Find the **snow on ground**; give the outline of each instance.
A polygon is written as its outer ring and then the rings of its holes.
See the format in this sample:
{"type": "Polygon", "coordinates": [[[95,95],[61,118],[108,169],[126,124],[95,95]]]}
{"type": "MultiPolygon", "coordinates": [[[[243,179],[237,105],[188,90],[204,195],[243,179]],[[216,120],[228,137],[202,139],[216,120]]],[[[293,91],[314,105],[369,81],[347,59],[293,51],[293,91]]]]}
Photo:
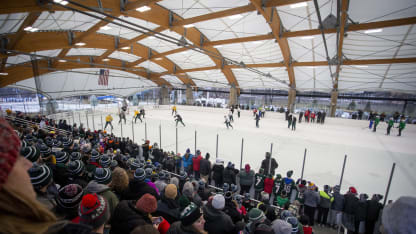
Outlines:
{"type": "MultiPolygon", "coordinates": [[[[293,179],[300,178],[305,147],[307,152],[304,174],[304,178],[314,182],[321,188],[326,184],[333,186],[339,183],[344,155],[348,155],[342,187],[342,191],[346,191],[349,186],[355,186],[359,193],[366,193],[370,195],[376,193],[385,194],[389,176],[393,162],[397,163],[388,199],[396,199],[401,196],[416,194],[416,155],[415,151],[416,127],[408,124],[401,137],[397,136],[398,130],[394,127],[390,136],[386,136],[386,123],[380,123],[376,134],[368,129],[368,121],[333,118],[326,117],[325,124],[298,123],[296,131],[289,130],[283,114],[267,112],[265,118],[260,121],[260,128],[256,128],[251,111],[242,110],[240,120],[234,112],[234,130],[226,129],[223,116],[229,111],[225,109],[207,108],[188,106],[178,106],[178,112],[183,118],[186,128],[179,124],[178,129],[178,152],[183,154],[188,147],[194,153],[195,141],[195,130],[197,134],[197,149],[200,149],[203,155],[208,151],[211,156],[211,161],[215,162],[216,152],[216,136],[219,135],[218,156],[227,162],[232,161],[238,169],[240,163],[242,138],[244,138],[243,157],[243,164],[248,163],[257,171],[266,152],[270,150],[273,142],[273,156],[279,164],[277,171],[284,177],[291,168],[294,172],[293,179]]],[[[132,138],[133,128],[135,142],[142,143],[145,138],[145,121],[147,128],[147,138],[152,142],[160,143],[159,125],[162,133],[161,145],[164,150],[176,151],[176,130],[170,106],[160,106],[160,109],[155,109],[151,106],[146,106],[146,118],[144,122],[132,125],[132,117],[135,107],[130,107],[126,125],[122,125],[123,136],[132,138]]],[[[114,133],[121,136],[121,125],[117,123],[119,119],[115,107],[95,111],[95,129],[101,128],[101,115],[104,121],[106,113],[112,112],[113,117],[114,133]]],[[[86,119],[85,112],[75,112],[73,117],[68,118],[69,122],[79,122],[79,117],[86,127],[86,119]]],[[[92,113],[88,113],[89,127],[93,130],[92,113]]],[[[65,116],[61,113],[58,117],[65,116]]]]}

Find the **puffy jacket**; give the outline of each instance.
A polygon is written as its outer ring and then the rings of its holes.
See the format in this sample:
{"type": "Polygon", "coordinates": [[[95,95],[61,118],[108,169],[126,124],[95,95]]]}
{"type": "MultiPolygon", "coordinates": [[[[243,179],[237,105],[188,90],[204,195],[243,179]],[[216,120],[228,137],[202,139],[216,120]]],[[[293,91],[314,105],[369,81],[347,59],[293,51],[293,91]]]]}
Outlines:
{"type": "Polygon", "coordinates": [[[264,170],[264,173],[267,174],[268,174],[269,166],[270,160],[271,162],[270,172],[273,176],[275,174],[275,170],[278,168],[278,164],[274,158],[266,157],[267,158],[262,161],[261,168],[265,169],[264,170]]]}
{"type": "Polygon", "coordinates": [[[189,166],[193,165],[192,164],[192,160],[193,156],[192,154],[188,154],[188,158],[186,158],[186,153],[182,158],[183,164],[183,168],[184,166],[185,170],[189,168],[189,166]]]}
{"type": "Polygon", "coordinates": [[[366,219],[367,221],[371,221],[373,222],[377,221],[381,210],[383,207],[381,203],[379,201],[375,200],[372,199],[367,202],[368,203],[367,208],[367,215],[366,219]]]}
{"type": "Polygon", "coordinates": [[[272,193],[274,181],[273,178],[271,178],[267,177],[264,181],[264,190],[265,192],[270,194],[272,193]]]}
{"type": "Polygon", "coordinates": [[[224,183],[227,183],[231,185],[232,184],[236,184],[236,176],[234,170],[235,169],[229,168],[228,167],[224,169],[223,178],[224,183]]]}
{"type": "Polygon", "coordinates": [[[320,196],[318,192],[308,189],[307,189],[304,194],[304,200],[305,198],[304,204],[311,207],[315,207],[316,208],[320,202],[320,196]]]}
{"type": "Polygon", "coordinates": [[[180,213],[179,210],[179,204],[174,200],[163,197],[162,198],[162,199],[158,201],[157,205],[157,209],[156,214],[161,216],[165,219],[170,223],[173,223],[179,220],[180,213]]]}
{"type": "Polygon", "coordinates": [[[110,234],[116,234],[121,233],[119,234],[130,233],[135,227],[148,224],[152,225],[152,221],[150,219],[147,214],[141,212],[135,208],[135,201],[125,200],[126,201],[121,201],[114,211],[111,223],[111,227],[110,234]]]}
{"type": "Polygon", "coordinates": [[[200,164],[202,159],[203,159],[201,155],[196,156],[198,157],[193,157],[192,159],[193,171],[200,171],[200,164]]]}
{"type": "Polygon", "coordinates": [[[344,195],[344,199],[345,201],[344,206],[344,210],[343,210],[345,213],[354,215],[358,205],[358,199],[355,195],[348,193],[344,195]]]}
{"type": "Polygon", "coordinates": [[[357,221],[365,221],[367,216],[367,212],[368,204],[366,200],[364,201],[359,200],[357,205],[357,209],[355,211],[355,216],[357,221]]]}
{"type": "Polygon", "coordinates": [[[134,200],[136,201],[141,198],[144,194],[148,193],[152,195],[157,199],[159,199],[159,196],[154,188],[153,188],[145,182],[143,181],[131,180],[129,183],[128,190],[127,188],[123,195],[122,193],[121,200],[134,200]]]}
{"type": "Polygon", "coordinates": [[[109,205],[110,210],[110,214],[113,214],[114,211],[119,202],[119,200],[116,195],[112,192],[108,186],[102,184],[98,184],[96,181],[92,181],[85,187],[84,192],[87,193],[92,193],[90,194],[96,193],[104,197],[108,203],[109,205]]]}
{"type": "Polygon", "coordinates": [[[226,214],[222,211],[214,209],[211,204],[207,204],[207,205],[203,207],[203,213],[205,221],[206,221],[204,230],[205,229],[208,233],[223,234],[224,234],[236,232],[235,230],[235,226],[231,219],[229,215],[226,214]]]}
{"type": "Polygon", "coordinates": [[[113,120],[112,116],[108,115],[108,117],[107,115],[105,119],[106,121],[107,122],[111,122],[113,120]]]}
{"type": "Polygon", "coordinates": [[[319,193],[320,197],[320,201],[319,206],[323,208],[330,208],[331,206],[331,204],[334,200],[334,198],[329,194],[324,191],[320,191],[319,193]]]}
{"type": "Polygon", "coordinates": [[[206,159],[202,159],[200,163],[200,174],[203,175],[209,175],[211,171],[211,163],[210,161],[206,159]]]}
{"type": "Polygon", "coordinates": [[[254,181],[254,177],[255,173],[253,170],[250,170],[247,174],[246,170],[241,170],[240,174],[239,172],[240,185],[249,186],[251,186],[252,185],[254,181]]]}
{"type": "Polygon", "coordinates": [[[213,170],[212,168],[213,174],[213,178],[216,182],[220,182],[222,185],[223,180],[224,166],[222,165],[216,165],[218,164],[214,165],[213,170]]]}
{"type": "Polygon", "coordinates": [[[333,196],[334,200],[331,206],[332,209],[338,211],[342,211],[344,206],[344,196],[342,195],[338,192],[334,192],[333,196]]]}

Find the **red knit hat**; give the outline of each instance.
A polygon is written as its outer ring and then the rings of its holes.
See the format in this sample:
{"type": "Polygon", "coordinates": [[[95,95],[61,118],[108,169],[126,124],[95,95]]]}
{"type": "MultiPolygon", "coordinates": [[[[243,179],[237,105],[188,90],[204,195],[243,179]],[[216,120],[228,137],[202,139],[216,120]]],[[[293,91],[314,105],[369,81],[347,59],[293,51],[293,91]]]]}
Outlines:
{"type": "Polygon", "coordinates": [[[5,119],[1,118],[0,119],[0,174],[0,191],[4,183],[6,183],[8,176],[12,170],[13,167],[19,154],[21,144],[19,138],[16,133],[5,119]]]}
{"type": "Polygon", "coordinates": [[[148,193],[147,193],[141,197],[136,203],[136,208],[141,211],[147,213],[152,213],[156,211],[157,207],[157,201],[155,197],[148,193]]]}
{"type": "Polygon", "coordinates": [[[351,186],[349,189],[349,193],[350,192],[353,194],[357,194],[357,192],[356,188],[351,186]]]}

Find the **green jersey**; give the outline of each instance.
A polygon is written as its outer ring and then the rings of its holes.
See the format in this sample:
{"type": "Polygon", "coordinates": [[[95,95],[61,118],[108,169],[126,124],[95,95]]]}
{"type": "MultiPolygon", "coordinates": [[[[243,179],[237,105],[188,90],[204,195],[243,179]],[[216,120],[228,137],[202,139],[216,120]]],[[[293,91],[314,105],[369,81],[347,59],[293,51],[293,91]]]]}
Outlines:
{"type": "Polygon", "coordinates": [[[266,177],[264,174],[262,174],[256,173],[255,176],[254,187],[256,191],[263,191],[264,187],[264,181],[266,177]]]}
{"type": "Polygon", "coordinates": [[[391,127],[393,127],[394,123],[394,121],[393,120],[389,120],[388,122],[388,126],[391,127]]]}
{"type": "Polygon", "coordinates": [[[274,181],[273,190],[273,194],[274,192],[275,196],[280,195],[282,190],[282,179],[277,179],[277,177],[274,181]]]}
{"type": "Polygon", "coordinates": [[[403,121],[402,120],[399,124],[399,129],[404,129],[406,125],[407,124],[403,121]]]}

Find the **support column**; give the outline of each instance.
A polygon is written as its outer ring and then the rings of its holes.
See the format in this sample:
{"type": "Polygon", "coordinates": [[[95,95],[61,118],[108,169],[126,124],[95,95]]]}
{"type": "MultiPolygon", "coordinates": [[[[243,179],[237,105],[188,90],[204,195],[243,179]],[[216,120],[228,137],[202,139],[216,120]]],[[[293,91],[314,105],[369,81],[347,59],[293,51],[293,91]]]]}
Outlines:
{"type": "Polygon", "coordinates": [[[232,85],[230,89],[229,98],[229,106],[236,105],[238,104],[238,98],[237,87],[236,89],[235,85],[232,85]]]}
{"type": "Polygon", "coordinates": [[[168,105],[169,103],[169,91],[167,87],[166,86],[162,86],[160,90],[159,104],[162,105],[168,105]]]}
{"type": "Polygon", "coordinates": [[[338,96],[338,92],[337,90],[333,90],[331,93],[331,97],[330,110],[330,115],[331,117],[335,117],[335,113],[336,109],[338,96]]]}
{"type": "Polygon", "coordinates": [[[294,105],[296,100],[296,89],[294,88],[290,88],[288,92],[288,105],[287,107],[290,113],[293,113],[294,109],[294,105]]]}
{"type": "Polygon", "coordinates": [[[194,101],[193,95],[193,91],[190,85],[187,85],[186,90],[186,104],[189,105],[193,105],[194,101]]]}

